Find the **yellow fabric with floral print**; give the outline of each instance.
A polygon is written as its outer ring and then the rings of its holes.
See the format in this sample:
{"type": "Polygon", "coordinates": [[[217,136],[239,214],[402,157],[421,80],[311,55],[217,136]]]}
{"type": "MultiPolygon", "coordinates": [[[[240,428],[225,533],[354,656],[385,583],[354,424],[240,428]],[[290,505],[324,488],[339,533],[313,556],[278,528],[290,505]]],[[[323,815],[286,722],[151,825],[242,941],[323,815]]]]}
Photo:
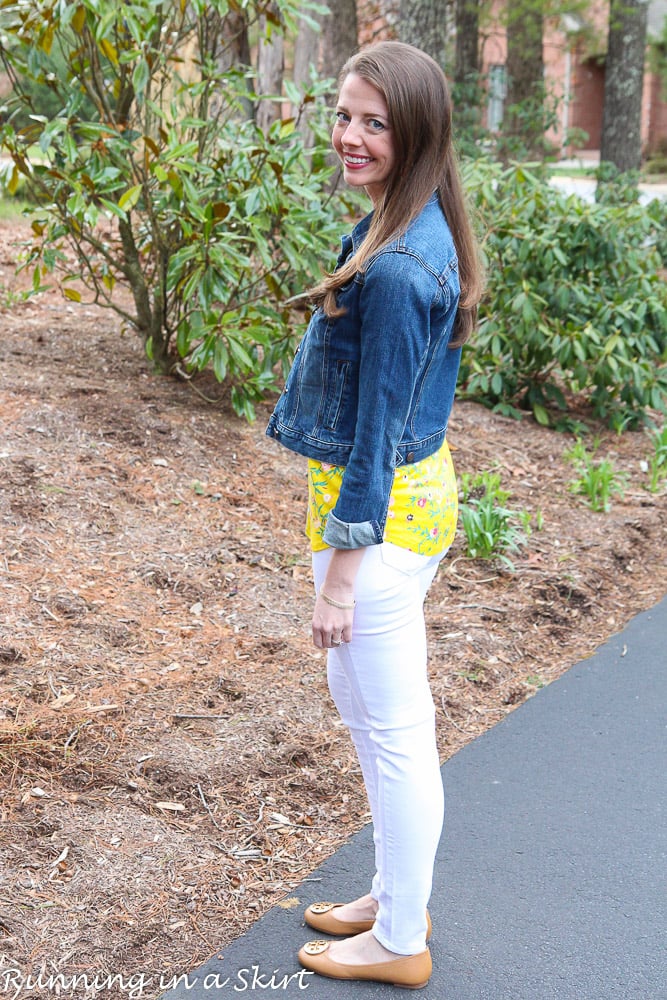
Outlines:
{"type": "MultiPolygon", "coordinates": [[[[384,535],[384,540],[398,546],[428,556],[440,553],[450,545],[454,537],[458,512],[458,503],[456,479],[449,448],[445,440],[439,451],[417,463],[400,465],[395,472],[384,535]]],[[[306,533],[315,552],[327,548],[323,535],[328,515],[337,502],[343,479],[344,467],[308,460],[308,507],[306,533]]]]}

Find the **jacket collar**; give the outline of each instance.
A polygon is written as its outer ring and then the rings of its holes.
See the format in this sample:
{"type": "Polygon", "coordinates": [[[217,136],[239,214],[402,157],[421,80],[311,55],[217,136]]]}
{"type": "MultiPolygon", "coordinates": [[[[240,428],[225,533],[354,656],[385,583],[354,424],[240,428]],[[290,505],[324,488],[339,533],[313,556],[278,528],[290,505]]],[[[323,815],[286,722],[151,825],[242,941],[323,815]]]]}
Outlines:
{"type": "MultiPolygon", "coordinates": [[[[347,257],[351,250],[356,253],[363,240],[367,234],[373,217],[373,211],[371,211],[353,228],[351,235],[344,235],[341,241],[343,254],[347,257]]],[[[428,199],[427,204],[431,204],[438,201],[438,193],[436,189],[428,199]]]]}
{"type": "Polygon", "coordinates": [[[356,252],[367,234],[373,217],[373,211],[371,211],[353,228],[351,236],[346,237],[351,240],[351,242],[354,252],[356,252]]]}

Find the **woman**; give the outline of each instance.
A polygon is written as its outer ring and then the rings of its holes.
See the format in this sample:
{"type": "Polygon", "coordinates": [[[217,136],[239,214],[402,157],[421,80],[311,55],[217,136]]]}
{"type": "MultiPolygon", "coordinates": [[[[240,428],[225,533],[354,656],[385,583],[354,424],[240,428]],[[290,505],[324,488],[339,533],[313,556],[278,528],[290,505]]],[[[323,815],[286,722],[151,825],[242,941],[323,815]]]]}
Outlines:
{"type": "Polygon", "coordinates": [[[373,818],[376,871],[368,894],[353,902],[313,904],[304,915],[308,925],[344,940],[311,942],[299,951],[299,961],[310,970],[333,978],[378,980],[411,987],[425,986],[431,972],[427,905],[443,816],[443,792],[435,739],[435,711],[427,677],[423,600],[455,530],[457,490],[445,437],[463,344],[474,323],[482,279],[451,143],[451,108],[445,79],[437,64],[421,51],[399,42],[381,42],[353,56],[342,70],[332,142],[349,185],[365,188],[374,208],[343,241],[336,269],[312,291],[316,309],[266,433],[309,459],[309,503],[307,532],[311,540],[317,597],[311,624],[315,646],[328,649],[328,680],[331,694],[356,746],[373,818]]]}

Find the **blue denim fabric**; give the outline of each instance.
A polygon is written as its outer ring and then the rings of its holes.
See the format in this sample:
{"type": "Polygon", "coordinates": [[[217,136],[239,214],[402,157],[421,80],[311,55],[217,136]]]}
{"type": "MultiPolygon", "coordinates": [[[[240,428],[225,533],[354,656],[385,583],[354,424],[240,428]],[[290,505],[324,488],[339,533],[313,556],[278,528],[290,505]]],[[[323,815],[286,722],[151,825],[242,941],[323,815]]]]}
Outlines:
{"type": "MultiPolygon", "coordinates": [[[[435,193],[405,233],[378,252],[336,297],[347,313],[332,320],[318,307],[301,342],[283,392],[273,412],[266,433],[291,450],[322,462],[346,466],[340,496],[327,522],[323,541],[335,548],[356,548],[382,542],[395,467],[419,461],[438,450],[444,439],[453,401],[461,351],[448,348],[459,300],[459,284],[457,259],[452,237],[435,193]]],[[[371,220],[370,214],[343,238],[338,267],[363,240],[371,220]]]]}

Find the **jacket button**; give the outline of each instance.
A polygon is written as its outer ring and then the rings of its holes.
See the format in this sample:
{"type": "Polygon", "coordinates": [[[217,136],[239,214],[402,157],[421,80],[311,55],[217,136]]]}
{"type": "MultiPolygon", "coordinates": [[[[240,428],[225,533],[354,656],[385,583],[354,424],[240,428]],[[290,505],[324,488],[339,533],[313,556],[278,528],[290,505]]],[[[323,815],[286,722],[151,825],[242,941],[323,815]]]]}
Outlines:
{"type": "Polygon", "coordinates": [[[414,461],[414,452],[410,451],[406,456],[406,461],[410,463],[414,461]]]}

